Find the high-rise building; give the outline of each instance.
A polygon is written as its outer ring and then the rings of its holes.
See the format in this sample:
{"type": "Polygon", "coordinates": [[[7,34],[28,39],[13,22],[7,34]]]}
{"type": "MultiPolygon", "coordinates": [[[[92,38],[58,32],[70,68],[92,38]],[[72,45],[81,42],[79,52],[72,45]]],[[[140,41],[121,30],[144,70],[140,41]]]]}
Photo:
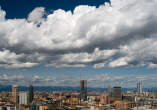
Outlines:
{"type": "Polygon", "coordinates": [[[19,105],[18,107],[19,103],[19,100],[18,87],[17,85],[13,85],[12,88],[12,101],[14,102],[16,109],[17,110],[19,110],[19,105]]]}
{"type": "Polygon", "coordinates": [[[15,104],[18,104],[18,87],[19,86],[15,85],[13,86],[12,87],[12,99],[15,104]]]}
{"type": "Polygon", "coordinates": [[[87,100],[87,80],[81,80],[80,83],[80,98],[86,100],[87,100]]]}
{"type": "Polygon", "coordinates": [[[32,85],[30,85],[29,88],[29,103],[32,103],[34,95],[34,90],[32,85]]]}
{"type": "Polygon", "coordinates": [[[137,84],[137,91],[138,93],[142,93],[142,83],[140,82],[138,83],[137,84]]]}
{"type": "Polygon", "coordinates": [[[19,104],[27,105],[28,103],[28,97],[27,92],[20,92],[19,95],[19,104]]]}
{"type": "Polygon", "coordinates": [[[114,88],[113,93],[114,98],[120,98],[121,100],[122,96],[122,91],[121,87],[114,87],[113,90],[114,88]]]}
{"type": "Polygon", "coordinates": [[[39,105],[32,105],[30,109],[31,110],[40,110],[39,105]]]}
{"type": "Polygon", "coordinates": [[[109,85],[107,89],[107,93],[110,98],[112,95],[112,87],[109,85]]]}
{"type": "Polygon", "coordinates": [[[112,87],[109,85],[107,89],[107,93],[106,91],[107,95],[107,103],[110,104],[110,101],[112,96],[113,90],[112,92],[112,87]]]}

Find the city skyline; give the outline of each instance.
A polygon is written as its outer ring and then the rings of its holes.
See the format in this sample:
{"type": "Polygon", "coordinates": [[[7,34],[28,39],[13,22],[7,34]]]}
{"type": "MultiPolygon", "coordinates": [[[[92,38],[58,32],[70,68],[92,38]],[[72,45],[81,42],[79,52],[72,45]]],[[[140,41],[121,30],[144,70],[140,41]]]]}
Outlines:
{"type": "Polygon", "coordinates": [[[110,0],[71,0],[67,1],[57,0],[23,0],[22,2],[19,0],[12,1],[6,0],[1,0],[0,3],[0,85],[29,85],[32,83],[37,86],[78,86],[81,79],[87,80],[88,84],[88,87],[108,87],[108,85],[126,87],[136,87],[137,82],[142,82],[145,88],[157,87],[157,49],[155,48],[157,45],[157,33],[156,29],[157,23],[156,21],[157,17],[156,11],[157,1],[153,0],[150,1],[146,0],[110,0]]]}

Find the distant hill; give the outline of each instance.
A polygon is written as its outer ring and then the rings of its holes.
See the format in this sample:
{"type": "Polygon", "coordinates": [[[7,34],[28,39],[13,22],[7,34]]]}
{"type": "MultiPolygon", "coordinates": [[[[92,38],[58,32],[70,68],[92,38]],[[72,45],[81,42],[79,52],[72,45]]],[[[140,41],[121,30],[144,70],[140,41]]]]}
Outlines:
{"type": "MultiPolygon", "coordinates": [[[[79,91],[80,89],[80,87],[75,87],[61,86],[53,86],[55,87],[51,86],[34,86],[34,90],[37,91],[66,91],[64,90],[73,91],[79,91]]],[[[8,92],[12,90],[12,86],[10,85],[0,85],[0,92],[4,91],[8,91],[8,92]]],[[[106,91],[106,88],[96,88],[88,87],[88,90],[90,91],[94,90],[92,91],[106,91]]],[[[19,91],[28,91],[28,87],[26,86],[19,86],[19,91]]],[[[157,91],[157,88],[144,88],[144,91],[157,91]]],[[[136,88],[124,88],[121,90],[125,91],[129,90],[134,91],[136,91],[136,88]]]]}
{"type": "MultiPolygon", "coordinates": [[[[61,91],[65,90],[74,91],[79,91],[80,89],[80,87],[75,87],[61,86],[34,86],[34,90],[37,91],[61,91]]],[[[5,91],[11,91],[12,90],[12,86],[10,85],[0,85],[0,92],[5,91]]],[[[19,86],[19,91],[28,91],[28,87],[24,86],[19,86]]],[[[107,89],[105,88],[93,88],[89,87],[88,90],[96,90],[103,91],[107,89]]]]}

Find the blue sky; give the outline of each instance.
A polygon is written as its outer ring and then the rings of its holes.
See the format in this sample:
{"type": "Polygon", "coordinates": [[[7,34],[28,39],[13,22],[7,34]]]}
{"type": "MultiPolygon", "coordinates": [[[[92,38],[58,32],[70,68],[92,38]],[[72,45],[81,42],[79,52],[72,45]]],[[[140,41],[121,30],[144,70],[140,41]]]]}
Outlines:
{"type": "Polygon", "coordinates": [[[0,2],[2,9],[6,10],[7,14],[6,17],[9,18],[26,18],[28,15],[34,8],[39,7],[45,7],[48,11],[60,9],[68,10],[72,10],[72,12],[74,8],[79,5],[86,5],[95,6],[99,7],[98,6],[103,4],[105,0],[97,0],[99,1],[93,0],[52,0],[54,1],[50,0],[22,0],[24,1],[18,0],[13,0],[15,1],[7,0],[1,0],[0,2]]]}
{"type": "Polygon", "coordinates": [[[79,79],[87,79],[89,87],[103,87],[119,85],[123,87],[136,87],[137,82],[141,81],[145,87],[155,87],[157,82],[156,80],[157,76],[156,72],[157,64],[157,54],[155,46],[157,46],[157,40],[156,22],[157,14],[155,14],[156,6],[157,2],[155,1],[148,2],[147,0],[119,0],[121,1],[111,0],[111,7],[108,1],[102,0],[13,0],[0,0],[0,46],[0,84],[9,84],[28,85],[33,81],[34,85],[45,86],[49,85],[56,86],[79,86],[79,79]]]}

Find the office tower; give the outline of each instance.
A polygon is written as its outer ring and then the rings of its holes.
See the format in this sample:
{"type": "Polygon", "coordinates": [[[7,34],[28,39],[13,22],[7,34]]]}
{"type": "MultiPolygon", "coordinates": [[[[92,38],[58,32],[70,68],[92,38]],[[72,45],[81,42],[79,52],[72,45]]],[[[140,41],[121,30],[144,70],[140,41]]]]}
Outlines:
{"type": "Polygon", "coordinates": [[[19,86],[15,85],[13,86],[12,87],[12,99],[15,104],[18,104],[18,87],[19,86]]]}
{"type": "Polygon", "coordinates": [[[80,98],[84,100],[87,100],[87,81],[85,80],[81,80],[80,83],[80,98]]]}
{"type": "Polygon", "coordinates": [[[142,93],[142,83],[138,82],[140,83],[137,83],[137,91],[138,93],[142,93]]]}
{"type": "Polygon", "coordinates": [[[29,103],[32,103],[34,95],[34,93],[33,86],[31,84],[29,87],[29,103]]]}
{"type": "Polygon", "coordinates": [[[18,107],[19,103],[19,99],[18,101],[19,97],[18,91],[18,87],[19,86],[16,85],[12,86],[12,101],[14,102],[16,109],[17,110],[19,110],[19,105],[18,107]]]}
{"type": "Polygon", "coordinates": [[[114,87],[113,90],[114,88],[113,93],[114,98],[120,98],[121,100],[122,96],[122,91],[121,87],[114,87]]]}
{"type": "Polygon", "coordinates": [[[40,110],[39,105],[32,105],[30,109],[31,110],[40,110]]]}
{"type": "Polygon", "coordinates": [[[113,90],[112,92],[112,87],[109,85],[107,89],[107,103],[110,104],[110,101],[112,96],[113,90]]]}
{"type": "Polygon", "coordinates": [[[19,95],[19,104],[27,105],[28,103],[28,97],[27,92],[20,92],[19,95]]]}
{"type": "Polygon", "coordinates": [[[110,98],[112,95],[112,87],[109,85],[107,89],[107,93],[110,98]]]}

